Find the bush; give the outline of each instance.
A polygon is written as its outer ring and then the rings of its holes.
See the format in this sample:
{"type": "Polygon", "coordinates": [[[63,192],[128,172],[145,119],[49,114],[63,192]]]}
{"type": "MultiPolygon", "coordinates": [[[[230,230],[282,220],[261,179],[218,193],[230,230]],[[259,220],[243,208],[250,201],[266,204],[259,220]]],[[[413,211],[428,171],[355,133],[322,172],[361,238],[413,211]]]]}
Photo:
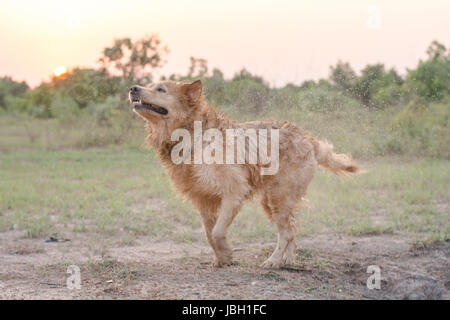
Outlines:
{"type": "Polygon", "coordinates": [[[104,102],[107,97],[118,94],[122,89],[120,81],[117,77],[112,77],[103,69],[98,70],[92,69],[83,69],[77,68],[69,72],[63,79],[55,78],[52,81],[52,85],[54,89],[62,94],[71,98],[76,104],[79,109],[84,109],[91,103],[99,103],[104,102]]]}
{"type": "Polygon", "coordinates": [[[8,107],[2,110],[8,111],[12,113],[23,112],[27,109],[27,100],[26,98],[22,96],[21,96],[8,95],[4,96],[4,103],[8,107]]]}
{"type": "Polygon", "coordinates": [[[270,97],[270,88],[264,84],[253,79],[237,79],[227,83],[226,90],[227,94],[224,98],[223,104],[232,105],[244,112],[260,113],[267,107],[270,97]]]}
{"type": "Polygon", "coordinates": [[[71,97],[60,92],[56,92],[51,102],[50,109],[53,117],[64,119],[72,119],[76,117],[80,114],[80,110],[77,103],[71,97]]]}
{"type": "MultiPolygon", "coordinates": [[[[396,134],[397,144],[400,139],[403,145],[403,153],[412,154],[419,156],[425,156],[425,155],[450,158],[450,109],[448,104],[428,104],[419,99],[415,99],[396,116],[393,121],[393,129],[396,134]]],[[[391,141],[390,143],[396,143],[391,141]]]]}
{"type": "Polygon", "coordinates": [[[446,95],[450,95],[450,61],[447,57],[442,59],[430,60],[431,61],[420,62],[418,68],[409,72],[407,82],[408,88],[418,96],[430,101],[442,101],[446,95]]]}
{"type": "Polygon", "coordinates": [[[10,77],[2,77],[0,80],[0,109],[15,111],[14,106],[10,103],[16,103],[16,98],[22,98],[29,89],[28,85],[24,82],[19,82],[15,81],[10,77]]]}
{"type": "Polygon", "coordinates": [[[120,96],[108,96],[105,101],[101,103],[97,103],[91,102],[88,107],[88,112],[93,115],[96,121],[99,125],[110,126],[112,125],[113,120],[116,116],[121,106],[120,103],[120,96]]]}
{"type": "Polygon", "coordinates": [[[332,90],[325,88],[327,87],[315,86],[309,89],[300,91],[297,95],[298,107],[305,111],[322,112],[332,112],[350,106],[354,106],[359,105],[354,99],[350,98],[340,91],[332,90]]]}
{"type": "Polygon", "coordinates": [[[29,115],[34,116],[40,118],[49,118],[53,117],[51,106],[52,100],[55,93],[54,88],[46,83],[44,83],[39,86],[33,90],[29,91],[25,94],[26,104],[25,109],[29,115]]]}
{"type": "Polygon", "coordinates": [[[375,106],[379,107],[386,108],[390,106],[396,105],[406,100],[407,93],[405,93],[405,88],[397,83],[392,83],[384,87],[379,88],[376,92],[373,97],[373,102],[375,106]]]}

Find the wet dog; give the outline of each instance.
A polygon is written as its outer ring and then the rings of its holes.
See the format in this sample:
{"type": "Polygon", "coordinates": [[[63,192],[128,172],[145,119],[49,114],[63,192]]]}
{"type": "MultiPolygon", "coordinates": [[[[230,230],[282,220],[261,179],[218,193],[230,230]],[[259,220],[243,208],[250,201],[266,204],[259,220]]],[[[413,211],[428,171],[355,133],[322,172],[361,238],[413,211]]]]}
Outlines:
{"type": "MultiPolygon", "coordinates": [[[[231,263],[232,249],[226,238],[227,230],[245,201],[256,194],[260,196],[263,210],[269,219],[275,223],[278,229],[278,243],[272,255],[263,263],[263,267],[279,267],[294,262],[296,247],[295,241],[296,229],[293,212],[304,196],[318,166],[325,168],[337,175],[355,174],[360,170],[358,164],[348,155],[334,153],[332,145],[325,141],[321,141],[306,133],[294,124],[281,121],[249,122],[241,123],[230,120],[209,106],[203,94],[203,86],[200,79],[191,83],[171,81],[163,81],[146,87],[134,86],[130,88],[129,96],[136,113],[146,121],[147,136],[146,141],[150,147],[155,149],[175,188],[198,209],[208,241],[215,253],[214,266],[223,266],[231,263]],[[268,174],[262,174],[262,170],[274,165],[260,159],[251,161],[248,152],[260,148],[262,144],[246,140],[244,144],[238,145],[247,152],[245,158],[231,163],[213,163],[194,159],[195,155],[190,152],[183,156],[185,161],[174,161],[174,149],[180,142],[173,137],[174,131],[179,130],[190,134],[191,144],[206,148],[213,142],[209,139],[194,140],[196,123],[200,125],[203,132],[213,129],[227,137],[227,131],[233,129],[239,132],[261,132],[265,134],[264,139],[258,136],[257,141],[266,140],[271,147],[270,154],[276,154],[276,170],[268,174]],[[277,135],[268,135],[272,131],[277,135]]],[[[225,147],[231,143],[227,139],[221,152],[224,159],[236,160],[239,150],[229,157],[231,150],[225,147]]],[[[217,147],[212,153],[213,158],[218,155],[217,147]]],[[[219,141],[217,134],[215,140],[219,141]]]]}

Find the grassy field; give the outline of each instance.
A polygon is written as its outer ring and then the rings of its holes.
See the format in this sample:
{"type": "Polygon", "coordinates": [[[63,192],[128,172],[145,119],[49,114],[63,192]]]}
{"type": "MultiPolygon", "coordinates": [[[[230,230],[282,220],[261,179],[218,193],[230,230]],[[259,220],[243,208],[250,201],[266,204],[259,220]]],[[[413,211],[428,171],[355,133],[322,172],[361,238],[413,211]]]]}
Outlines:
{"type": "MultiPolygon", "coordinates": [[[[334,143],[338,152],[351,152],[362,164],[367,173],[342,181],[325,171],[319,171],[309,188],[304,208],[295,212],[299,229],[297,258],[294,266],[284,270],[264,270],[258,267],[271,253],[276,239],[276,228],[262,213],[257,199],[246,204],[230,228],[230,238],[237,249],[232,266],[214,271],[210,266],[212,252],[205,239],[199,218],[190,205],[177,196],[153,151],[141,147],[145,136],[142,120],[132,119],[132,113],[119,114],[109,125],[101,125],[87,116],[45,120],[10,116],[0,117],[0,285],[0,299],[39,298],[43,299],[106,298],[190,299],[219,298],[245,299],[388,298],[423,297],[433,299],[450,297],[447,293],[450,222],[450,161],[445,157],[425,156],[419,152],[429,140],[415,141],[392,131],[390,126],[397,110],[372,111],[347,109],[330,113],[314,113],[285,110],[279,113],[272,111],[258,116],[238,115],[242,119],[287,119],[334,143]],[[382,267],[385,290],[375,293],[366,288],[366,266],[375,264],[382,267]],[[81,291],[70,291],[65,287],[67,266],[73,264],[81,268],[83,282],[81,291]],[[52,236],[62,242],[48,241],[52,236]]],[[[444,142],[438,154],[449,154],[444,142]]],[[[234,118],[239,118],[232,110],[224,110],[234,118]]]]}
{"type": "MultiPolygon", "coordinates": [[[[116,126],[102,127],[87,119],[44,120],[1,117],[0,126],[0,230],[24,230],[24,237],[46,237],[54,233],[93,231],[97,234],[120,235],[126,241],[136,236],[145,236],[183,241],[197,241],[203,238],[199,219],[191,207],[175,194],[166,175],[153,152],[142,147],[145,134],[141,120],[119,122],[116,126]]],[[[260,118],[288,118],[321,137],[330,138],[335,144],[338,151],[350,151],[361,161],[368,173],[342,181],[325,172],[319,172],[309,188],[305,209],[298,211],[297,218],[300,233],[304,235],[323,233],[343,233],[355,235],[379,234],[399,232],[407,234],[411,241],[428,240],[446,240],[449,236],[450,173],[448,160],[419,157],[376,154],[383,140],[392,138],[388,123],[394,111],[372,112],[357,110],[346,110],[328,114],[299,113],[291,110],[277,115],[271,111],[260,118]]],[[[275,229],[260,212],[258,201],[254,200],[245,206],[230,231],[235,242],[273,238],[275,229]]]]}
{"type": "MultiPolygon", "coordinates": [[[[132,148],[118,148],[50,151],[40,150],[13,152],[0,155],[0,230],[23,230],[23,237],[40,238],[47,237],[54,233],[62,234],[69,232],[92,232],[100,236],[104,235],[117,236],[124,241],[140,236],[179,241],[203,241],[199,219],[191,207],[176,196],[165,173],[151,151],[132,148]]],[[[342,181],[325,172],[320,171],[310,186],[305,205],[309,207],[299,211],[296,216],[300,234],[309,235],[324,233],[343,233],[355,235],[364,235],[400,232],[408,235],[412,241],[433,240],[448,240],[450,228],[449,209],[449,190],[450,174],[448,161],[385,157],[363,162],[368,173],[342,181]]],[[[237,218],[230,231],[233,240],[239,242],[273,240],[276,231],[274,226],[265,219],[256,200],[247,204],[237,218]]]]}

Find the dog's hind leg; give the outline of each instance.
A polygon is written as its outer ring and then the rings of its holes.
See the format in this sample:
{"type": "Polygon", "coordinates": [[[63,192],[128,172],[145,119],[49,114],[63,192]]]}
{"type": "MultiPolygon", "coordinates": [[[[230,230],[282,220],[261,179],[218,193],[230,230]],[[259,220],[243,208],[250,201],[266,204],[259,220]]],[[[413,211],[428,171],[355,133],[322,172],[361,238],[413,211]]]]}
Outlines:
{"type": "Polygon", "coordinates": [[[207,238],[208,242],[215,252],[216,252],[217,249],[214,241],[212,237],[212,231],[216,223],[217,219],[217,212],[212,211],[209,209],[201,209],[200,211],[200,215],[202,220],[202,224],[207,238]]]}
{"type": "MultiPolygon", "coordinates": [[[[286,265],[290,265],[294,264],[296,255],[297,245],[295,240],[295,236],[294,235],[294,239],[291,240],[288,245],[284,253],[283,258],[283,264],[286,265]]],[[[294,228],[296,228],[295,225],[294,228]]]]}
{"type": "Polygon", "coordinates": [[[280,171],[279,176],[279,180],[265,186],[265,190],[261,202],[263,209],[271,221],[276,223],[278,230],[278,241],[277,246],[273,253],[262,265],[264,267],[279,267],[285,264],[290,264],[294,262],[295,258],[296,248],[295,237],[297,229],[295,225],[294,209],[305,194],[308,186],[314,175],[317,165],[315,158],[313,153],[308,153],[297,163],[291,163],[288,171],[280,171]]]}
{"type": "Polygon", "coordinates": [[[296,247],[295,238],[296,232],[295,219],[293,213],[295,206],[295,201],[289,197],[269,189],[270,191],[263,194],[261,201],[262,208],[270,220],[276,223],[278,230],[278,239],[276,248],[272,254],[262,265],[262,267],[271,268],[278,268],[285,264],[290,264],[294,262],[296,247]]]}
{"type": "Polygon", "coordinates": [[[295,253],[296,246],[295,241],[296,229],[295,224],[295,220],[293,214],[293,208],[286,207],[282,208],[276,208],[272,209],[272,217],[276,224],[278,229],[278,240],[277,245],[274,251],[270,257],[262,264],[262,267],[269,268],[278,268],[287,263],[292,263],[295,253]]]}
{"type": "Polygon", "coordinates": [[[232,254],[232,249],[226,238],[226,235],[228,228],[239,211],[242,205],[242,201],[234,199],[234,200],[223,198],[221,204],[221,206],[218,213],[218,217],[215,225],[212,230],[211,235],[213,243],[214,243],[213,248],[215,252],[215,257],[216,257],[214,265],[218,267],[226,265],[231,262],[232,254]]]}

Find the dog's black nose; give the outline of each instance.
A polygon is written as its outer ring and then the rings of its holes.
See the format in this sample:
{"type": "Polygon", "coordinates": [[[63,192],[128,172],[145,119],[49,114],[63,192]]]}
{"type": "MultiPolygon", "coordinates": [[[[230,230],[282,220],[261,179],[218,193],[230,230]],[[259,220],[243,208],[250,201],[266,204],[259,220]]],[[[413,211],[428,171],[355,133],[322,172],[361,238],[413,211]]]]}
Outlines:
{"type": "Polygon", "coordinates": [[[130,87],[130,92],[132,93],[136,93],[140,91],[142,89],[138,86],[134,85],[135,86],[130,87]]]}

